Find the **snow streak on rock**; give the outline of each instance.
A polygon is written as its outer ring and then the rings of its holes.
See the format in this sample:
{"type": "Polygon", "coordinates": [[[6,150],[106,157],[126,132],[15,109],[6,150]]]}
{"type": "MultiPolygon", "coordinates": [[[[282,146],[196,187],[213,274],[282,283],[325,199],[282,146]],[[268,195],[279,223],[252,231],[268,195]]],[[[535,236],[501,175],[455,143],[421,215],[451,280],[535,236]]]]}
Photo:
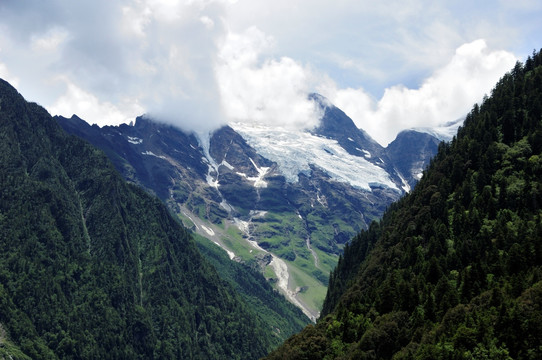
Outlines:
{"type": "Polygon", "coordinates": [[[166,157],[162,155],[157,155],[152,152],[152,151],[147,151],[140,153],[143,155],[152,156],[162,159],[166,159],[166,157]]]}
{"type": "Polygon", "coordinates": [[[132,144],[140,144],[144,141],[142,139],[135,137],[127,136],[127,141],[132,144]]]}
{"type": "Polygon", "coordinates": [[[407,193],[411,191],[411,188],[407,181],[404,178],[400,173],[398,170],[397,173],[400,178],[403,185],[402,187],[405,192],[407,193]]]}
{"type": "Polygon", "coordinates": [[[258,177],[248,177],[248,180],[253,181],[254,181],[254,187],[259,188],[266,188],[267,186],[267,182],[263,180],[269,169],[269,167],[263,167],[259,168],[252,159],[251,157],[250,160],[254,167],[258,173],[258,177]]]}

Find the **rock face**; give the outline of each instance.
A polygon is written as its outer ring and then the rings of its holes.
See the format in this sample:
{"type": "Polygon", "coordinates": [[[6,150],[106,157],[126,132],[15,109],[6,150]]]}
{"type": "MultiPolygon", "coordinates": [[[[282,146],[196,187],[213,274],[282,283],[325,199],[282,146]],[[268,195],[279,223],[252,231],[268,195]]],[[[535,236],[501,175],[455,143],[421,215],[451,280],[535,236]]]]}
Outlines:
{"type": "Polygon", "coordinates": [[[399,172],[404,175],[410,188],[413,188],[416,183],[422,176],[423,171],[431,159],[438,150],[439,140],[430,134],[411,130],[400,132],[394,141],[387,146],[387,153],[393,164],[395,164],[399,172]]]}
{"type": "Polygon", "coordinates": [[[378,219],[389,204],[398,199],[415,184],[422,169],[436,150],[437,138],[414,131],[402,134],[386,149],[379,145],[365,132],[357,128],[348,116],[319,95],[310,95],[321,107],[323,115],[320,126],[309,131],[297,131],[242,124],[230,124],[203,138],[142,117],[137,118],[135,124],[101,128],[89,125],[77,117],[57,119],[65,130],[88,140],[105,151],[125,178],[146,188],[167,203],[186,225],[225,249],[232,259],[262,268],[265,275],[283,292],[299,303],[307,315],[316,319],[324,297],[330,270],[334,268],[345,243],[374,220],[378,219]],[[262,256],[272,256],[270,262],[262,266],[262,256]],[[287,271],[278,270],[278,260],[283,261],[287,271]]]}

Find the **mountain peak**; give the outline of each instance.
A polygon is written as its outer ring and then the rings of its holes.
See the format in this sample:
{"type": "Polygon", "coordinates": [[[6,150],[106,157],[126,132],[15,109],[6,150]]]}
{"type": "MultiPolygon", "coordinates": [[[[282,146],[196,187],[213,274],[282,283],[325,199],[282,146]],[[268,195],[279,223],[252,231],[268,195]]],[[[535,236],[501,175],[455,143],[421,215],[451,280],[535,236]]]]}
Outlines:
{"type": "Polygon", "coordinates": [[[7,111],[14,110],[20,112],[20,105],[25,103],[23,96],[10,84],[4,80],[0,78],[0,111],[7,111]]]}
{"type": "Polygon", "coordinates": [[[323,115],[321,119],[320,125],[313,130],[313,133],[322,136],[336,138],[336,137],[354,133],[359,131],[359,130],[354,123],[351,118],[347,116],[344,112],[331,103],[328,99],[321,95],[314,93],[309,96],[309,98],[317,102],[323,111],[323,115]]]}
{"type": "Polygon", "coordinates": [[[319,94],[313,93],[308,98],[315,100],[321,107],[323,111],[323,115],[321,119],[320,125],[311,131],[315,135],[321,136],[337,140],[350,154],[358,156],[364,156],[363,150],[373,153],[381,154],[384,148],[379,144],[365,131],[357,127],[351,118],[340,109],[334,105],[325,97],[319,94]]]}
{"type": "Polygon", "coordinates": [[[413,129],[401,131],[394,140],[390,143],[386,149],[387,154],[394,164],[396,164],[398,170],[408,179],[407,181],[410,188],[413,188],[417,181],[421,178],[426,166],[429,162],[431,158],[437,151],[440,140],[430,133],[413,129]]]}

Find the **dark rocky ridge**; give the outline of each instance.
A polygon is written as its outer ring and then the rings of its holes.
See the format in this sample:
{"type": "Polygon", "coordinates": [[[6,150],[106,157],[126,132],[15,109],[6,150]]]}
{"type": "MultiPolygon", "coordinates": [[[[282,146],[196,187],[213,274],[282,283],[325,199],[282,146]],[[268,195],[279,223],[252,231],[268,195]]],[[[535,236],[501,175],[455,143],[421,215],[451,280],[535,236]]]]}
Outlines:
{"type": "MultiPolygon", "coordinates": [[[[369,191],[354,187],[348,183],[335,181],[322,169],[312,165],[310,172],[300,174],[297,182],[287,182],[277,164],[262,156],[229,126],[216,130],[209,138],[209,159],[195,136],[172,127],[140,117],[133,126],[104,127],[90,126],[77,118],[67,119],[58,117],[59,123],[69,132],[84,138],[105,151],[118,169],[128,180],[141,185],[156,194],[181,216],[189,213],[218,226],[242,222],[246,225],[242,235],[247,239],[256,241],[262,248],[284,259],[316,280],[311,289],[327,287],[328,273],[335,265],[345,243],[374,220],[379,218],[388,205],[399,198],[403,192],[374,184],[369,191]]],[[[410,185],[418,181],[411,169],[415,163],[424,166],[428,161],[432,147],[419,147],[419,142],[404,142],[401,135],[385,150],[362,130],[357,129],[349,117],[318,95],[311,95],[325,109],[321,125],[312,131],[314,135],[336,140],[349,154],[362,157],[376,166],[384,168],[399,189],[406,188],[403,179],[410,185]],[[406,157],[398,157],[396,152],[403,154],[414,153],[406,157]]],[[[238,255],[236,249],[223,245],[235,252],[236,260],[250,263],[256,260],[238,255]]],[[[199,230],[201,235],[209,235],[199,227],[194,225],[194,230],[199,230]]],[[[420,136],[430,142],[427,135],[415,132],[414,136],[420,136]]],[[[303,296],[312,297],[310,291],[303,296]]],[[[213,239],[220,241],[221,235],[213,239]]],[[[223,231],[215,227],[213,231],[223,231]]]]}
{"type": "Polygon", "coordinates": [[[412,130],[408,130],[400,132],[394,141],[387,146],[386,151],[388,156],[397,169],[405,178],[411,189],[420,178],[423,171],[434,155],[437,152],[440,141],[432,135],[412,130]]]}

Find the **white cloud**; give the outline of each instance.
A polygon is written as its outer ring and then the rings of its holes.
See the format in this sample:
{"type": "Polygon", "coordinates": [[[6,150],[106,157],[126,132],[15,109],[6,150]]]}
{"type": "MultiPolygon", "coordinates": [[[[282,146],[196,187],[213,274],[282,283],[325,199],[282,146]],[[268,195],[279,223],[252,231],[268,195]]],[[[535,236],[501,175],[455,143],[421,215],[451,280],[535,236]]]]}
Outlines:
{"type": "Polygon", "coordinates": [[[321,115],[315,103],[307,98],[311,91],[314,77],[309,69],[290,58],[284,57],[277,59],[260,59],[262,54],[272,48],[274,41],[255,27],[251,27],[242,34],[229,33],[220,53],[220,59],[217,71],[220,86],[221,100],[225,115],[229,121],[238,122],[251,122],[271,126],[277,126],[289,128],[311,128],[318,124],[321,115]]]}
{"type": "Polygon", "coordinates": [[[22,90],[27,97],[30,92],[25,90],[31,82],[36,90],[30,99],[42,103],[52,113],[86,111],[86,120],[101,125],[133,116],[133,109],[137,108],[162,121],[173,123],[187,130],[208,131],[225,122],[221,114],[219,94],[214,70],[218,51],[217,45],[224,33],[221,17],[224,5],[222,1],[194,0],[188,1],[144,0],[132,1],[110,0],[97,0],[91,3],[54,0],[46,4],[31,0],[25,5],[18,3],[0,4],[0,29],[8,29],[0,35],[0,47],[9,45],[10,51],[0,55],[0,61],[10,68],[11,73],[21,77],[22,90]],[[114,113],[110,116],[103,116],[106,108],[114,113]],[[68,83],[67,91],[58,77],[68,83]],[[133,106],[126,106],[127,98],[133,102],[133,106]]]}
{"type": "MultiPolygon", "coordinates": [[[[448,3],[424,0],[390,1],[386,2],[339,0],[332,3],[326,0],[110,0],[80,1],[58,0],[0,1],[0,76],[18,81],[20,93],[50,109],[83,109],[88,102],[85,96],[74,96],[64,81],[96,99],[95,109],[113,107],[114,119],[129,118],[136,107],[157,118],[200,132],[212,130],[229,120],[253,121],[283,126],[312,126],[319,115],[305,95],[319,89],[328,89],[326,94],[376,138],[385,143],[397,130],[419,124],[429,125],[435,122],[435,109],[442,109],[441,118],[464,114],[508,67],[508,62],[472,39],[484,38],[491,49],[507,49],[518,54],[529,55],[539,40],[541,7],[535,0],[516,2],[501,1],[490,5],[464,0],[448,3]],[[455,53],[456,48],[469,42],[473,45],[455,53]],[[436,93],[446,97],[438,104],[436,93]]],[[[107,116],[96,114],[89,122],[103,124],[107,116]]]]}
{"type": "Polygon", "coordinates": [[[0,63],[0,78],[3,79],[8,82],[13,86],[16,88],[19,86],[19,80],[18,78],[11,75],[6,65],[2,63],[0,63]]]}
{"type": "Polygon", "coordinates": [[[353,119],[357,126],[364,129],[376,140],[385,146],[392,141],[398,132],[405,129],[416,127],[435,127],[462,117],[493,88],[495,84],[504,73],[512,68],[517,59],[513,54],[505,51],[490,51],[483,39],[460,46],[451,61],[444,67],[425,80],[418,89],[410,89],[398,84],[386,89],[381,99],[375,102],[362,88],[356,89],[349,88],[343,89],[333,86],[320,89],[322,93],[353,119]]]}
{"type": "Polygon", "coordinates": [[[80,88],[66,79],[58,79],[66,83],[66,90],[65,94],[59,97],[54,104],[49,107],[49,111],[53,114],[68,117],[74,114],[78,115],[81,119],[92,119],[91,123],[105,124],[110,125],[117,125],[129,122],[142,113],[143,108],[133,101],[127,100],[120,104],[115,105],[109,102],[102,102],[94,95],[80,88]]]}
{"type": "Polygon", "coordinates": [[[206,28],[210,30],[214,28],[214,21],[210,18],[206,16],[202,16],[201,18],[200,16],[200,20],[206,27],[206,28]]]}
{"type": "Polygon", "coordinates": [[[59,47],[63,45],[69,38],[69,32],[65,29],[61,27],[51,27],[46,33],[42,34],[36,34],[32,35],[31,40],[31,46],[34,51],[39,52],[43,51],[48,52],[59,51],[59,47]]]}

